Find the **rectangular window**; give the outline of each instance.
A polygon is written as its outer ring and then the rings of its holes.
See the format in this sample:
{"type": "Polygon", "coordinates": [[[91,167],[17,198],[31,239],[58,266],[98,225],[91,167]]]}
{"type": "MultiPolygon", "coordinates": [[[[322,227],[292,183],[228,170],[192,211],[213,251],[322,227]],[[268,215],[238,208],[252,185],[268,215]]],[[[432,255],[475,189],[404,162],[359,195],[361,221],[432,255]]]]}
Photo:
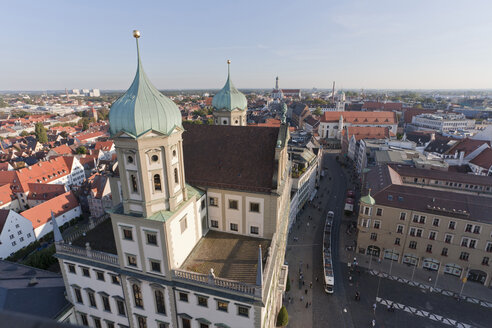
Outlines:
{"type": "Polygon", "coordinates": [[[123,300],[118,299],[116,302],[117,304],[118,309],[118,313],[119,315],[126,316],[125,305],[123,300]]]}
{"type": "Polygon", "coordinates": [[[180,224],[181,234],[185,233],[184,232],[187,228],[187,218],[186,216],[184,217],[180,220],[180,224]]]}
{"type": "Polygon", "coordinates": [[[97,280],[104,281],[105,281],[104,274],[102,271],[95,271],[96,273],[97,280]]]}
{"type": "Polygon", "coordinates": [[[128,265],[131,266],[136,267],[137,265],[137,260],[136,256],[132,255],[127,255],[127,257],[128,265]]]}
{"type": "Polygon", "coordinates": [[[473,249],[476,248],[476,244],[477,240],[474,239],[470,239],[468,246],[468,247],[473,249]]]}
{"type": "Polygon", "coordinates": [[[90,277],[90,272],[88,268],[83,267],[82,270],[83,276],[88,277],[90,277]]]}
{"type": "Polygon", "coordinates": [[[89,300],[90,306],[93,307],[97,308],[94,292],[90,291],[87,292],[87,293],[89,300]]]}
{"type": "Polygon", "coordinates": [[[417,245],[417,242],[413,241],[410,241],[409,246],[410,249],[416,249],[417,245]]]}
{"type": "Polygon", "coordinates": [[[218,220],[211,220],[211,227],[214,228],[218,228],[218,220]]]}
{"type": "Polygon", "coordinates": [[[372,240],[376,241],[377,239],[377,233],[371,233],[370,238],[372,240]]]}
{"type": "Polygon", "coordinates": [[[416,234],[416,228],[411,227],[409,231],[409,235],[411,236],[415,236],[416,234]]]}
{"type": "Polygon", "coordinates": [[[487,242],[485,250],[487,252],[492,252],[492,242],[487,242]]]}
{"type": "Polygon", "coordinates": [[[183,292],[181,292],[180,291],[179,296],[180,301],[187,302],[188,302],[188,294],[183,292]]]}
{"type": "Polygon", "coordinates": [[[119,276],[113,275],[111,275],[112,283],[118,285],[120,285],[120,280],[119,276]]]}
{"type": "Polygon", "coordinates": [[[431,231],[429,234],[429,239],[431,240],[435,240],[436,238],[437,233],[435,231],[431,231]]]}
{"type": "Polygon", "coordinates": [[[75,274],[76,274],[76,270],[75,265],[71,264],[68,264],[68,268],[70,273],[75,274]]]}
{"type": "Polygon", "coordinates": [[[450,221],[449,224],[448,228],[451,230],[454,230],[456,227],[456,222],[454,221],[450,221]]]}
{"type": "Polygon", "coordinates": [[[236,231],[237,233],[238,229],[238,224],[232,223],[230,225],[230,230],[232,231],[236,231]]]}
{"type": "Polygon", "coordinates": [[[220,301],[218,299],[217,304],[217,310],[225,312],[228,312],[228,302],[220,301]]]}
{"type": "Polygon", "coordinates": [[[381,221],[377,220],[375,220],[374,223],[374,229],[380,229],[380,227],[381,221]]]}
{"type": "Polygon", "coordinates": [[[460,256],[460,260],[467,261],[468,261],[469,257],[469,253],[465,252],[461,252],[460,256]]]}
{"type": "Polygon", "coordinates": [[[416,232],[416,236],[418,237],[422,237],[423,231],[422,229],[417,229],[416,232]]]}
{"type": "Polygon", "coordinates": [[[191,324],[190,320],[185,318],[181,318],[182,320],[182,328],[191,328],[191,324]]]}
{"type": "Polygon", "coordinates": [[[419,223],[424,224],[425,224],[426,218],[425,216],[420,216],[419,221],[419,223]]]}
{"type": "Polygon", "coordinates": [[[93,317],[94,325],[95,328],[102,328],[101,322],[102,321],[98,318],[93,317]]]}
{"type": "Polygon", "coordinates": [[[260,205],[259,203],[255,203],[251,202],[250,205],[250,212],[252,212],[259,213],[260,211],[260,205]]]}
{"type": "Polygon", "coordinates": [[[406,218],[406,213],[405,212],[401,212],[400,215],[400,220],[405,220],[406,218]]]}
{"type": "Polygon", "coordinates": [[[250,233],[253,234],[258,235],[259,233],[259,227],[255,226],[251,226],[250,229],[250,233]]]}
{"type": "Polygon", "coordinates": [[[249,317],[249,308],[247,307],[242,306],[238,306],[238,315],[241,316],[245,317],[249,317]]]}
{"type": "Polygon", "coordinates": [[[115,328],[115,326],[113,322],[106,321],[107,328],[115,328]]]}
{"type": "Polygon", "coordinates": [[[208,298],[201,296],[197,296],[198,305],[204,307],[208,307],[208,298]]]}
{"type": "Polygon", "coordinates": [[[238,208],[238,201],[236,200],[229,200],[229,209],[232,209],[237,210],[238,208]]]}
{"type": "Polygon", "coordinates": [[[206,204],[205,200],[202,200],[201,203],[201,210],[205,209],[206,204]]]}
{"type": "Polygon", "coordinates": [[[364,215],[370,216],[371,214],[371,208],[367,207],[364,207],[364,215]]]}
{"type": "Polygon", "coordinates": [[[381,208],[377,208],[376,213],[377,216],[382,216],[382,209],[381,208]]]}
{"type": "Polygon", "coordinates": [[[218,198],[216,197],[209,197],[209,205],[212,206],[217,207],[218,205],[218,198]]]}
{"type": "Polygon", "coordinates": [[[103,307],[105,311],[111,312],[111,309],[109,300],[108,296],[104,295],[101,296],[103,303],[103,307]]]}
{"type": "Polygon", "coordinates": [[[400,245],[400,238],[395,238],[395,240],[394,244],[396,245],[400,245]]]}
{"type": "Polygon", "coordinates": [[[432,245],[430,244],[428,244],[426,248],[426,252],[431,253],[432,253],[432,245]]]}
{"type": "Polygon", "coordinates": [[[83,301],[81,291],[79,288],[74,288],[74,291],[76,298],[77,303],[83,304],[83,301]]]}
{"type": "Polygon", "coordinates": [[[123,235],[125,240],[133,240],[132,234],[132,230],[127,228],[123,228],[123,235]]]}
{"type": "Polygon", "coordinates": [[[441,254],[443,256],[448,256],[448,248],[443,248],[441,254]]]}
{"type": "Polygon", "coordinates": [[[210,326],[209,325],[204,323],[200,323],[200,328],[209,328],[210,326]]]}
{"type": "Polygon", "coordinates": [[[24,240],[23,236],[22,238],[21,236],[19,239],[20,242],[23,242],[24,240]]]}
{"type": "Polygon", "coordinates": [[[439,226],[439,222],[440,220],[438,218],[434,218],[433,221],[433,226],[439,227],[437,226],[439,226]]]}
{"type": "Polygon", "coordinates": [[[462,238],[461,245],[463,247],[468,247],[468,245],[469,239],[465,237],[466,238],[462,238]]]}
{"type": "Polygon", "coordinates": [[[150,261],[151,267],[151,271],[155,272],[159,272],[160,274],[161,270],[161,266],[159,261],[151,260],[150,261]]]}
{"type": "Polygon", "coordinates": [[[465,232],[472,232],[473,225],[469,224],[467,224],[465,228],[465,232]]]}
{"type": "Polygon", "coordinates": [[[488,266],[489,264],[489,257],[483,257],[482,264],[483,265],[488,266]]]}
{"type": "Polygon", "coordinates": [[[86,326],[88,326],[89,325],[87,315],[82,313],[80,313],[81,320],[83,325],[86,326]]]}
{"type": "Polygon", "coordinates": [[[28,233],[27,236],[29,239],[31,237],[31,233],[28,233]]]}
{"type": "Polygon", "coordinates": [[[446,233],[444,242],[449,244],[452,243],[453,235],[447,234],[446,233]]]}
{"type": "Polygon", "coordinates": [[[147,239],[147,244],[150,245],[157,245],[157,237],[155,233],[146,233],[147,239]]]}
{"type": "Polygon", "coordinates": [[[476,234],[480,234],[481,228],[480,226],[476,225],[475,225],[473,229],[473,233],[476,234]]]}
{"type": "Polygon", "coordinates": [[[370,226],[370,221],[372,220],[368,219],[362,219],[361,222],[361,226],[365,228],[369,228],[370,226]]]}
{"type": "Polygon", "coordinates": [[[419,215],[414,215],[413,218],[413,220],[411,220],[415,223],[418,223],[419,221],[419,215]]]}
{"type": "Polygon", "coordinates": [[[397,231],[395,232],[402,234],[403,234],[404,228],[404,226],[402,225],[398,225],[397,227],[397,231]]]}
{"type": "Polygon", "coordinates": [[[145,317],[139,316],[137,314],[138,328],[147,328],[147,324],[146,319],[145,317]]]}

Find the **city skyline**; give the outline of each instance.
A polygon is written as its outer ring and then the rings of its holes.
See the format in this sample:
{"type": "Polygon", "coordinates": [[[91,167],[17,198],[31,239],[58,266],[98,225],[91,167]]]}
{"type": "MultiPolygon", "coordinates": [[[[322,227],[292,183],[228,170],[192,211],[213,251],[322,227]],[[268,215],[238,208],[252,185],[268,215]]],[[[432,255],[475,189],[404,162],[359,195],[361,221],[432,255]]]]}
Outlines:
{"type": "Polygon", "coordinates": [[[475,2],[473,8],[458,2],[435,1],[430,4],[423,1],[400,4],[384,1],[373,2],[351,1],[347,3],[312,1],[308,3],[260,2],[231,3],[218,1],[211,4],[195,3],[144,3],[137,6],[130,2],[97,3],[90,1],[83,4],[77,3],[52,2],[48,5],[28,1],[21,4],[13,3],[5,8],[4,30],[8,30],[0,54],[4,60],[0,65],[3,77],[0,81],[0,90],[59,90],[75,88],[98,88],[102,90],[126,90],[136,67],[136,52],[131,30],[141,30],[140,49],[143,63],[151,81],[160,89],[220,89],[225,82],[227,71],[226,59],[232,59],[231,74],[237,88],[272,88],[278,74],[281,88],[330,88],[333,80],[340,89],[490,89],[492,46],[483,42],[492,31],[492,22],[486,17],[492,5],[484,1],[475,2]]]}

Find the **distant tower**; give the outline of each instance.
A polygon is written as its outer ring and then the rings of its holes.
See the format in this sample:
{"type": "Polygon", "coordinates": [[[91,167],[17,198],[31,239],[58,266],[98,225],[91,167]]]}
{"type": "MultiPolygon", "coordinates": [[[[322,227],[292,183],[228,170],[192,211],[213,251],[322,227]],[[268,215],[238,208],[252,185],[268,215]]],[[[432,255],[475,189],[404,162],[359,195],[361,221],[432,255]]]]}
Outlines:
{"type": "Polygon", "coordinates": [[[278,77],[277,75],[276,80],[275,90],[279,90],[278,81],[278,77]]]}
{"type": "Polygon", "coordinates": [[[230,77],[230,60],[227,61],[228,67],[228,75],[227,80],[223,88],[214,96],[212,101],[214,121],[215,125],[223,125],[246,126],[247,124],[246,120],[247,108],[247,99],[242,93],[235,88],[230,77]]]}
{"type": "Polygon", "coordinates": [[[95,122],[97,122],[98,116],[97,112],[94,107],[93,105],[91,108],[91,117],[94,118],[95,122]]]}

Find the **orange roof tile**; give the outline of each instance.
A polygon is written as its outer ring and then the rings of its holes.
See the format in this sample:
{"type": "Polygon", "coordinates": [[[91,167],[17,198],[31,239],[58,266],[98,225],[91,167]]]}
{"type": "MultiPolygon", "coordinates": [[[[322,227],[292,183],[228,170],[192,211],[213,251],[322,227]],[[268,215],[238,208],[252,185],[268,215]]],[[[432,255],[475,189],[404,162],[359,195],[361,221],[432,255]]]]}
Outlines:
{"type": "Polygon", "coordinates": [[[363,127],[356,126],[347,127],[349,140],[353,135],[357,141],[363,139],[385,139],[390,137],[389,131],[389,127],[384,127],[362,126],[363,127]]]}
{"type": "Polygon", "coordinates": [[[102,141],[96,142],[94,149],[97,150],[102,149],[100,150],[109,151],[113,145],[113,141],[109,140],[107,141],[102,141]]]}
{"type": "Polygon", "coordinates": [[[377,125],[386,124],[397,124],[397,120],[395,112],[383,111],[366,112],[356,111],[334,111],[330,112],[325,112],[321,118],[321,122],[338,122],[342,115],[344,122],[348,123],[363,124],[373,124],[377,125]]]}
{"type": "Polygon", "coordinates": [[[51,151],[53,151],[59,155],[61,155],[72,154],[72,150],[68,145],[64,144],[57,147],[52,148],[51,151]]]}
{"type": "Polygon", "coordinates": [[[78,201],[72,191],[70,191],[51,199],[32,208],[22,212],[20,214],[32,222],[34,230],[39,227],[48,222],[51,218],[51,210],[55,215],[57,217],[80,205],[79,204],[78,201]]]}
{"type": "Polygon", "coordinates": [[[0,186],[0,206],[3,205],[10,203],[12,200],[12,195],[11,186],[10,184],[6,184],[2,186],[0,186]]]}

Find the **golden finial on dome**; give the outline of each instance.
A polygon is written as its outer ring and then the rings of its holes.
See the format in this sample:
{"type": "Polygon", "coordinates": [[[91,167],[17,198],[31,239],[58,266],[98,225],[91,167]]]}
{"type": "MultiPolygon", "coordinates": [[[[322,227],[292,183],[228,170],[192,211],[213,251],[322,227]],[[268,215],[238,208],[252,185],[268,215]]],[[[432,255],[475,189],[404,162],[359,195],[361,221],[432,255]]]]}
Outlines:
{"type": "Polygon", "coordinates": [[[140,37],[140,31],[138,30],[133,30],[133,37],[137,39],[140,37]]]}
{"type": "Polygon", "coordinates": [[[231,64],[231,60],[227,60],[227,64],[231,64]]]}

